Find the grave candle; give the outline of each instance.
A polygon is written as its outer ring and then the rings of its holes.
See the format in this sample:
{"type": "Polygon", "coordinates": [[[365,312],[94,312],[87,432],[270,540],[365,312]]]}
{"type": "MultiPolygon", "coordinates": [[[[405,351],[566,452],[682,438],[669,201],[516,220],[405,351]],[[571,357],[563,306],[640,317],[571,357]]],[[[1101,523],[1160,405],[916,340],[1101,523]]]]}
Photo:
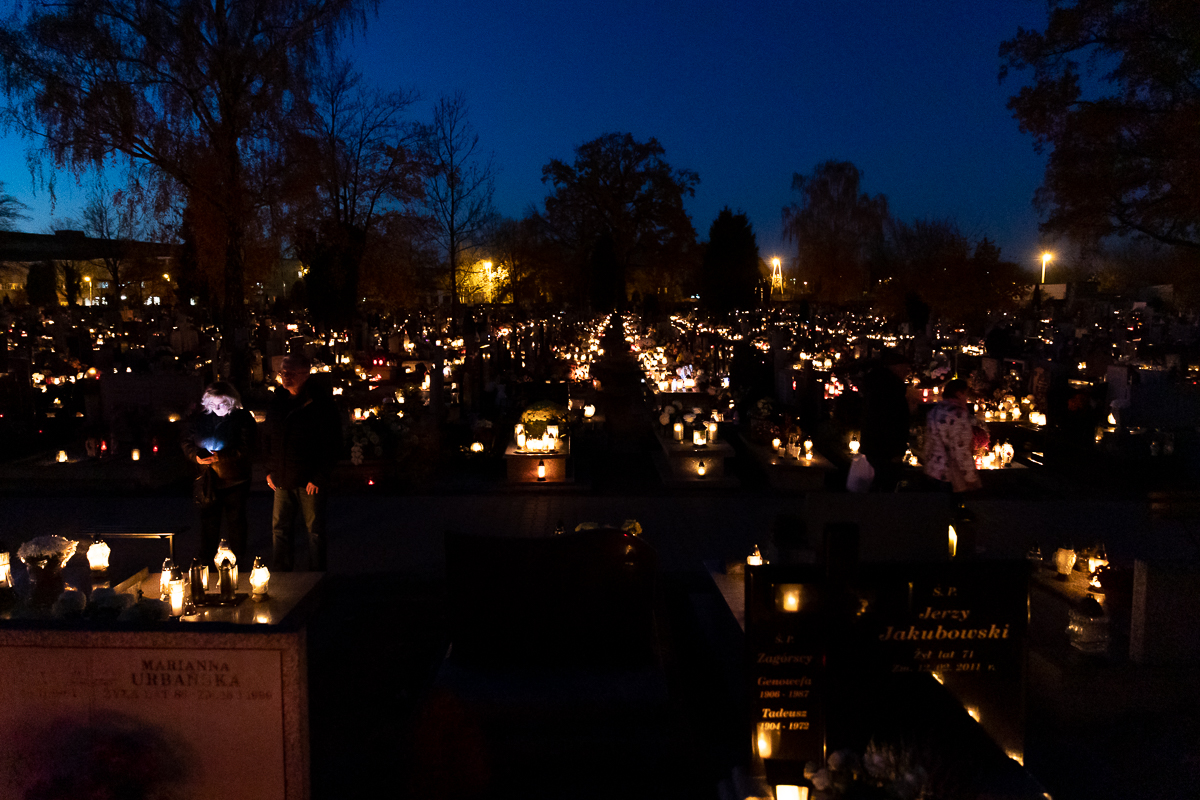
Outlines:
{"type": "Polygon", "coordinates": [[[516,442],[518,450],[524,450],[527,444],[526,435],[523,431],[518,431],[516,434],[516,442]]]}
{"type": "Polygon", "coordinates": [[[131,460],[136,461],[140,460],[140,449],[135,448],[131,450],[131,460]]]}
{"type": "Polygon", "coordinates": [[[674,439],[677,441],[683,441],[683,422],[675,422],[673,428],[674,439]]]}
{"type": "Polygon", "coordinates": [[[799,588],[791,587],[782,587],[782,609],[786,612],[798,612],[800,605],[800,592],[799,588]]]}
{"type": "Polygon", "coordinates": [[[171,615],[178,617],[183,615],[184,611],[184,581],[181,574],[176,573],[171,579],[168,584],[168,591],[171,609],[171,615]]]}
{"type": "Polygon", "coordinates": [[[229,546],[227,540],[221,539],[220,543],[214,559],[214,565],[219,570],[224,561],[228,561],[231,568],[231,577],[235,590],[238,583],[238,575],[237,558],[229,546]]]}
{"type": "Polygon", "coordinates": [[[68,457],[65,450],[60,450],[57,454],[56,461],[59,463],[64,463],[68,461],[68,457]]]}
{"type": "Polygon", "coordinates": [[[269,580],[270,576],[268,568],[263,565],[261,557],[256,557],[250,575],[251,596],[253,601],[260,601],[266,598],[268,590],[269,580]]]}
{"type": "Polygon", "coordinates": [[[546,430],[546,435],[551,439],[557,439],[559,436],[559,426],[555,425],[547,425],[546,430]]]}
{"type": "Polygon", "coordinates": [[[747,565],[756,566],[760,566],[765,562],[757,545],[755,545],[753,551],[747,558],[747,565]]]}
{"type": "Polygon", "coordinates": [[[860,442],[857,435],[850,439],[849,444],[849,448],[851,453],[856,455],[859,451],[860,447],[860,442]]]}
{"type": "Polygon", "coordinates": [[[12,588],[12,582],[10,560],[10,554],[7,552],[0,552],[0,588],[12,588]]]}
{"type": "Polygon", "coordinates": [[[698,476],[702,478],[706,475],[707,468],[704,462],[701,460],[698,464],[697,469],[698,476]]]}
{"type": "Polygon", "coordinates": [[[583,409],[583,413],[585,418],[590,418],[594,417],[596,409],[594,405],[590,404],[586,404],[583,409]]]}
{"type": "Polygon", "coordinates": [[[708,435],[708,442],[713,443],[717,441],[718,431],[718,427],[716,421],[711,421],[707,423],[708,435]]]}
{"type": "Polygon", "coordinates": [[[809,794],[809,787],[805,786],[791,785],[781,785],[776,785],[776,800],[808,800],[809,794]]]}
{"type": "Polygon", "coordinates": [[[160,599],[165,600],[169,598],[169,584],[174,567],[173,561],[169,558],[164,560],[160,580],[160,599]]]}
{"type": "Polygon", "coordinates": [[[948,531],[948,549],[950,558],[956,557],[958,538],[957,533],[953,525],[950,525],[948,531]]]}
{"type": "Polygon", "coordinates": [[[707,445],[707,431],[703,428],[696,428],[693,432],[693,444],[698,447],[707,445]]]}
{"type": "Polygon", "coordinates": [[[111,551],[110,545],[97,538],[89,547],[87,554],[90,569],[94,571],[102,571],[109,568],[109,558],[111,551]]]}
{"type": "Polygon", "coordinates": [[[546,481],[546,466],[544,460],[539,460],[537,468],[537,481],[542,482],[546,481]]]}
{"type": "Polygon", "coordinates": [[[777,451],[780,451],[782,443],[780,439],[776,437],[772,439],[772,448],[777,451]]]}

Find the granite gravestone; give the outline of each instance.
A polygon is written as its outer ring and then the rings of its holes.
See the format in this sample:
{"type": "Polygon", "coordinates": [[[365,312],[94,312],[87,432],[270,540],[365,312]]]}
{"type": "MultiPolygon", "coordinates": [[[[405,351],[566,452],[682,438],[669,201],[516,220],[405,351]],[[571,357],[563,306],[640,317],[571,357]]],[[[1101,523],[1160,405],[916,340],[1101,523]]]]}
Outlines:
{"type": "Polygon", "coordinates": [[[844,747],[848,742],[826,740],[871,729],[871,719],[847,719],[876,713],[851,699],[884,680],[896,691],[904,691],[908,682],[936,680],[986,732],[1003,754],[1023,762],[1025,633],[1028,613],[1028,566],[1023,562],[970,562],[855,565],[833,552],[826,565],[767,565],[746,567],[746,617],[747,670],[753,755],[762,759],[768,775],[782,782],[799,782],[805,761],[822,761],[828,747],[844,747]]]}

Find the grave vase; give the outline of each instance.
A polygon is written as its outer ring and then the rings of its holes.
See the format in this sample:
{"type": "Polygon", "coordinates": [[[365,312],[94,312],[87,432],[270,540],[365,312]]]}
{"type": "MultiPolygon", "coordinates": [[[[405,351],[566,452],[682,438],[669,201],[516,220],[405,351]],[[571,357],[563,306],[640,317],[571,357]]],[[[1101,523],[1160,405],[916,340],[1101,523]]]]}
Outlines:
{"type": "Polygon", "coordinates": [[[62,565],[58,558],[50,556],[28,560],[27,567],[31,587],[30,601],[32,606],[47,608],[53,604],[65,589],[65,583],[62,573],[62,565]]]}

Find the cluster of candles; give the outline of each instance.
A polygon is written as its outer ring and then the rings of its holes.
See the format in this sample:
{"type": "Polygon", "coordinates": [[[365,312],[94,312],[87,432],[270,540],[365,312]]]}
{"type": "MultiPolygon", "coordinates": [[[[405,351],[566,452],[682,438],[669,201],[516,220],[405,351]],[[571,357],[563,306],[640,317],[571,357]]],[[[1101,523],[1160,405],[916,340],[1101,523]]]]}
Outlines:
{"type": "Polygon", "coordinates": [[[515,428],[516,447],[518,451],[535,453],[546,452],[553,452],[561,448],[562,442],[559,433],[559,425],[547,425],[545,433],[539,438],[530,438],[526,433],[523,424],[518,423],[515,428]]]}
{"type": "MultiPolygon", "coordinates": [[[[165,560],[160,578],[160,598],[170,604],[170,615],[178,618],[195,613],[198,606],[210,604],[209,593],[217,594],[221,602],[234,601],[239,575],[236,556],[223,539],[214,558],[214,569],[200,563],[198,559],[194,559],[188,571],[176,566],[170,557],[165,560]]],[[[270,573],[260,557],[256,557],[249,576],[252,600],[260,602],[268,597],[270,573]]],[[[89,565],[94,572],[108,569],[109,546],[98,539],[88,550],[89,565]]]]}
{"type": "Polygon", "coordinates": [[[806,461],[810,461],[814,458],[813,441],[807,438],[803,440],[802,445],[798,436],[793,435],[788,437],[786,444],[779,438],[773,438],[771,447],[781,456],[799,459],[803,457],[806,461]]]}
{"type": "MultiPolygon", "coordinates": [[[[717,441],[718,433],[718,425],[716,421],[709,421],[705,422],[697,422],[692,430],[692,442],[694,446],[701,447],[717,441]]],[[[673,440],[680,442],[684,441],[685,427],[685,422],[674,422],[673,427],[673,440]]]]}
{"type": "Polygon", "coordinates": [[[981,469],[1002,469],[1007,467],[1013,460],[1015,453],[1013,446],[1008,443],[997,443],[991,450],[976,458],[976,468],[981,469]]]}

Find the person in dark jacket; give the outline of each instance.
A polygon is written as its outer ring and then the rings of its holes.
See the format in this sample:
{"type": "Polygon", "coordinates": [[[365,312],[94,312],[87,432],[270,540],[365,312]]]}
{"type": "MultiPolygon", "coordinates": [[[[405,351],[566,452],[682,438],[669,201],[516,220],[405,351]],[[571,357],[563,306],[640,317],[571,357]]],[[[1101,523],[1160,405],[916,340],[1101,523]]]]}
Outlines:
{"type": "Polygon", "coordinates": [[[910,412],[907,397],[907,379],[911,370],[903,355],[888,349],[877,365],[867,373],[863,387],[863,423],[859,448],[874,470],[875,475],[871,491],[894,492],[902,471],[902,461],[908,446],[910,412]]]}
{"type": "Polygon", "coordinates": [[[285,573],[294,570],[295,526],[297,514],[302,517],[307,534],[310,570],[322,571],[326,570],[326,548],[325,521],[329,479],[341,442],[341,429],[338,411],[327,386],[310,379],[311,364],[303,355],[289,355],[283,359],[279,376],[285,392],[276,392],[267,415],[267,425],[271,443],[267,482],[275,494],[272,517],[273,553],[274,568],[285,573]]]}
{"type": "Polygon", "coordinates": [[[201,399],[202,411],[191,418],[182,446],[189,459],[213,472],[216,501],[200,509],[202,563],[211,563],[219,546],[221,518],[225,518],[229,545],[240,561],[246,556],[247,538],[247,505],[256,440],[256,424],[252,415],[243,408],[237,390],[229,383],[218,381],[207,387],[201,399]]]}

